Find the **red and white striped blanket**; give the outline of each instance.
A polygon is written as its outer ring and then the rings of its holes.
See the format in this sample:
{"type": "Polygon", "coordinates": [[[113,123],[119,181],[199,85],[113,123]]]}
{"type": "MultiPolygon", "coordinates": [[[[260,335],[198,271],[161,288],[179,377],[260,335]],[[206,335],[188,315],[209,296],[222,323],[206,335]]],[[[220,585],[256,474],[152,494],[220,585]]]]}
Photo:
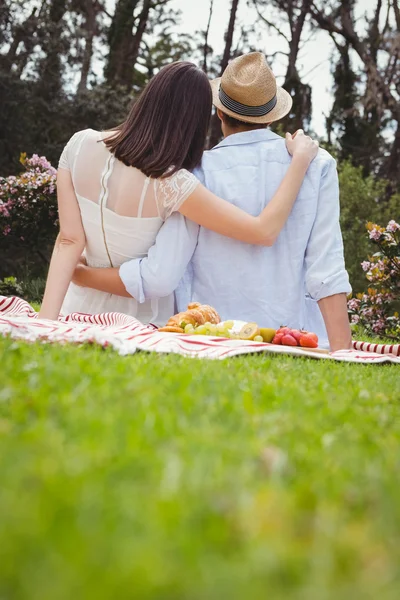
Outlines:
{"type": "Polygon", "coordinates": [[[74,313],[56,322],[37,318],[37,314],[27,302],[19,298],[0,296],[0,335],[32,342],[36,341],[66,343],[93,343],[104,347],[111,346],[122,355],[143,351],[163,353],[173,353],[195,358],[222,359],[243,354],[263,352],[358,363],[379,363],[388,362],[400,364],[400,345],[381,345],[364,342],[353,342],[353,349],[331,353],[315,350],[238,340],[233,340],[216,337],[202,336],[192,336],[158,332],[156,328],[150,325],[144,325],[134,318],[120,313],[109,313],[94,315],[74,313]]]}

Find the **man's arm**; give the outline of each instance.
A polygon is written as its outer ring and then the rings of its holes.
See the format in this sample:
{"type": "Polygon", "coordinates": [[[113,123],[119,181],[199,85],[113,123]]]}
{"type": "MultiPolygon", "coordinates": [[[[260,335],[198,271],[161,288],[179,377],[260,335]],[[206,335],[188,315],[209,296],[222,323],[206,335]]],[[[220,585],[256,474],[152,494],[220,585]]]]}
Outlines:
{"type": "Polygon", "coordinates": [[[351,347],[351,333],[348,315],[346,297],[351,291],[348,275],[344,263],[343,244],[339,220],[340,213],[338,180],[335,162],[331,157],[323,168],[319,194],[317,213],[308,244],[305,258],[306,270],[306,287],[311,297],[317,300],[324,320],[328,335],[331,351],[351,347]]]}
{"type": "Polygon", "coordinates": [[[128,297],[132,297],[126,289],[119,275],[119,268],[98,268],[90,267],[80,262],[76,268],[72,280],[74,284],[81,286],[91,288],[108,293],[120,296],[128,297]]]}
{"type": "Polygon", "coordinates": [[[331,351],[351,348],[352,341],[347,308],[347,298],[345,293],[341,293],[326,297],[321,299],[318,304],[324,320],[328,335],[331,351]]]}
{"type": "Polygon", "coordinates": [[[164,297],[174,292],[185,272],[187,266],[190,261],[196,246],[199,227],[198,225],[186,219],[180,213],[173,213],[163,225],[158,233],[154,244],[149,250],[147,257],[126,262],[119,268],[92,268],[81,264],[76,269],[73,280],[77,285],[94,288],[105,292],[127,297],[133,297],[141,303],[148,299],[164,297]]]}

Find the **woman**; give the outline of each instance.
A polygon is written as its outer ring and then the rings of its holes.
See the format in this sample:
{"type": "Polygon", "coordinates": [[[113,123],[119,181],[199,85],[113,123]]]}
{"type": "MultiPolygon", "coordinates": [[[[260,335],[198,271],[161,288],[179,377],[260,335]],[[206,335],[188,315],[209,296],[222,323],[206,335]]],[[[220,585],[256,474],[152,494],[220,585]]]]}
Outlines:
{"type": "Polygon", "coordinates": [[[72,312],[95,313],[115,311],[133,315],[143,322],[165,323],[174,310],[172,297],[138,304],[134,298],[125,298],[86,288],[81,288],[70,283],[75,267],[84,249],[88,265],[99,267],[119,266],[125,261],[146,256],[164,220],[176,211],[203,226],[221,234],[252,244],[272,245],[288,218],[308,167],[318,150],[318,144],[301,134],[292,139],[287,133],[287,146],[293,158],[285,178],[271,201],[258,217],[253,217],[208,191],[190,172],[200,163],[208,130],[212,105],[211,87],[205,74],[191,63],[179,62],[165,67],[149,83],[121,126],[112,131],[104,133],[89,129],[75,134],[62,152],[57,179],[60,229],[51,261],[43,303],[39,314],[40,318],[57,319],[62,308],[63,315],[72,312]]]}

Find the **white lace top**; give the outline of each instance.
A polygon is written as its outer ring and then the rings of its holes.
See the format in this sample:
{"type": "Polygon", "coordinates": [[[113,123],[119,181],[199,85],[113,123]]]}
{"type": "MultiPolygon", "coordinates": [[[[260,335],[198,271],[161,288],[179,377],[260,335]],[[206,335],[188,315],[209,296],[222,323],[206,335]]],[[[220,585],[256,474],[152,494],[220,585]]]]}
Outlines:
{"type": "Polygon", "coordinates": [[[128,167],[114,157],[102,141],[107,134],[88,129],[74,134],[65,147],[60,158],[59,167],[71,171],[74,187],[77,194],[93,202],[100,203],[101,194],[105,189],[107,208],[123,216],[129,216],[142,218],[159,216],[164,222],[174,211],[178,211],[181,205],[194,190],[199,182],[195,176],[185,169],[181,169],[170,177],[155,179],[147,177],[140,171],[133,167],[128,167]]]}
{"type": "MultiPolygon", "coordinates": [[[[60,159],[59,169],[69,169],[79,207],[86,240],[85,254],[88,265],[95,267],[117,267],[131,259],[145,257],[154,243],[158,232],[164,221],[178,209],[200,182],[187,170],[182,169],[172,176],[161,179],[148,178],[140,170],[125,165],[113,156],[103,142],[104,134],[89,129],[75,134],[67,144],[60,159]]],[[[75,312],[91,314],[117,312],[134,316],[144,323],[150,322],[159,325],[165,324],[174,311],[174,296],[148,300],[117,296],[92,289],[79,287],[71,283],[63,304],[62,311],[63,315],[75,312]]]]}

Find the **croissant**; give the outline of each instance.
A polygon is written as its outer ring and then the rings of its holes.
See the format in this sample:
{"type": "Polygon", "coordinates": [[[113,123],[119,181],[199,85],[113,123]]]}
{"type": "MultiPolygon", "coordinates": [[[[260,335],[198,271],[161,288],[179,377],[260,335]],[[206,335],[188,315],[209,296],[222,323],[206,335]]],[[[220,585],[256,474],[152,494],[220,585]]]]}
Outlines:
{"type": "Polygon", "coordinates": [[[221,318],[215,309],[210,306],[194,302],[188,305],[188,310],[177,314],[171,317],[165,326],[159,329],[160,332],[184,333],[184,328],[187,324],[191,324],[195,327],[202,324],[207,323],[217,324],[221,322],[221,318]]]}

